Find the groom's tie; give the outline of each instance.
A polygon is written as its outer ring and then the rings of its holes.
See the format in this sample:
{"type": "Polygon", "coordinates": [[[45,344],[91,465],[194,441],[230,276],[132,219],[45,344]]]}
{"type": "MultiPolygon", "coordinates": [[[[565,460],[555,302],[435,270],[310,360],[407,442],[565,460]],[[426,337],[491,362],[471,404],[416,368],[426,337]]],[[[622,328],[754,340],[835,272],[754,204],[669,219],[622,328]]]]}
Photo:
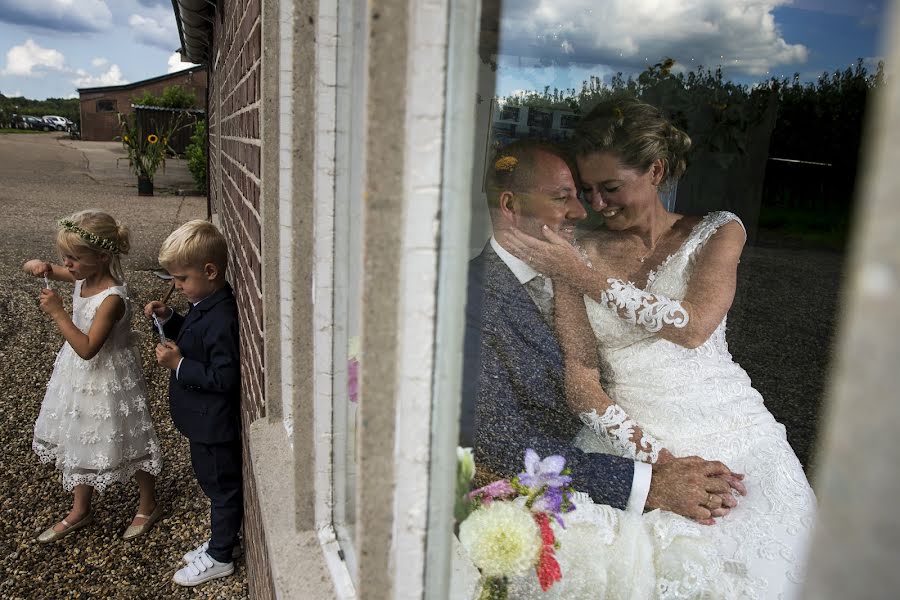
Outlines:
{"type": "Polygon", "coordinates": [[[553,295],[550,280],[541,275],[537,275],[525,284],[526,289],[537,306],[548,325],[553,326],[554,316],[554,308],[553,295]]]}

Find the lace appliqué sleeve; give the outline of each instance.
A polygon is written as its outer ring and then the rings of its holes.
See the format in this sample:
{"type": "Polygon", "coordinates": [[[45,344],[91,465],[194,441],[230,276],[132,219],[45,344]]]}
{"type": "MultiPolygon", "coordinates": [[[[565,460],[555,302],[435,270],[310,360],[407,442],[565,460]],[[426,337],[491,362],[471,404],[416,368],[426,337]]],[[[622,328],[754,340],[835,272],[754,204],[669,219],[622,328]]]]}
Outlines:
{"type": "Polygon", "coordinates": [[[664,325],[671,325],[677,328],[683,328],[688,324],[689,315],[680,302],[658,294],[652,294],[638,288],[631,283],[626,283],[618,279],[611,278],[606,281],[611,286],[601,294],[601,301],[606,303],[610,307],[616,309],[620,317],[634,325],[640,325],[650,332],[655,333],[661,330],[664,325]]]}
{"type": "Polygon", "coordinates": [[[619,452],[623,456],[637,461],[653,463],[657,462],[660,452],[663,448],[662,444],[650,434],[643,432],[633,420],[616,404],[610,404],[600,417],[595,409],[578,414],[581,421],[591,429],[599,437],[619,452]],[[640,436],[637,441],[632,441],[636,434],[636,429],[640,436]]]}

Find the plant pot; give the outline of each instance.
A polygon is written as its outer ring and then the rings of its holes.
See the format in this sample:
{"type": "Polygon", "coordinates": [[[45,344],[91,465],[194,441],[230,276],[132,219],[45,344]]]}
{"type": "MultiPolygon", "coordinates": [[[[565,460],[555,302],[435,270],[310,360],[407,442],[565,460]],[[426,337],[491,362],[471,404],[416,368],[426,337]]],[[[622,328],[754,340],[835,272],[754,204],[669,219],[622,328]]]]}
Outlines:
{"type": "Polygon", "coordinates": [[[154,194],[153,181],[149,177],[143,176],[138,176],[138,196],[153,196],[154,194]]]}

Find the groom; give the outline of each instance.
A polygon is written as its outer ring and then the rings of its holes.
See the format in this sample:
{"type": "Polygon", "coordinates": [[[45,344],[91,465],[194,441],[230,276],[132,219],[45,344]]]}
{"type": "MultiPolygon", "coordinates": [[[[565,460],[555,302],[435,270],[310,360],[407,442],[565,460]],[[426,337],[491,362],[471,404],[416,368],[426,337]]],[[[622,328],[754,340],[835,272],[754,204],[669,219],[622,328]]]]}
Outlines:
{"type": "Polygon", "coordinates": [[[521,471],[526,447],[534,449],[541,457],[555,453],[564,456],[576,489],[588,493],[596,503],[637,512],[659,508],[707,523],[736,506],[730,487],[743,491],[740,481],[723,464],[690,457],[652,465],[610,455],[582,452],[572,446],[582,424],[565,403],[562,352],[548,319],[552,313],[552,283],[498,244],[496,233],[515,227],[538,238],[542,225],[573,241],[576,223],[588,216],[577,195],[573,174],[563,152],[553,144],[535,140],[521,140],[509,144],[489,167],[486,187],[494,234],[480,255],[470,262],[465,344],[461,444],[474,446],[477,469],[498,477],[510,477],[521,471]]]}

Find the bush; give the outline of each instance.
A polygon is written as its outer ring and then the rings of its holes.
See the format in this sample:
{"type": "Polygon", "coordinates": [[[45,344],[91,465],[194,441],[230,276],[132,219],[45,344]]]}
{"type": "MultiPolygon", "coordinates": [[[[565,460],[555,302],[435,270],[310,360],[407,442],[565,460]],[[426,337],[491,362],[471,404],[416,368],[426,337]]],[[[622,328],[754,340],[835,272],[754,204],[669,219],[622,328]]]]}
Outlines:
{"type": "Polygon", "coordinates": [[[164,108],[193,108],[196,103],[196,93],[186,90],[178,85],[173,85],[165,88],[161,96],[154,96],[150,91],[145,91],[143,95],[132,98],[132,103],[136,105],[161,107],[164,108]]]}
{"type": "Polygon", "coordinates": [[[207,145],[206,124],[204,120],[198,120],[195,125],[194,132],[191,137],[191,141],[186,150],[187,164],[198,190],[203,191],[207,190],[207,145]]]}

